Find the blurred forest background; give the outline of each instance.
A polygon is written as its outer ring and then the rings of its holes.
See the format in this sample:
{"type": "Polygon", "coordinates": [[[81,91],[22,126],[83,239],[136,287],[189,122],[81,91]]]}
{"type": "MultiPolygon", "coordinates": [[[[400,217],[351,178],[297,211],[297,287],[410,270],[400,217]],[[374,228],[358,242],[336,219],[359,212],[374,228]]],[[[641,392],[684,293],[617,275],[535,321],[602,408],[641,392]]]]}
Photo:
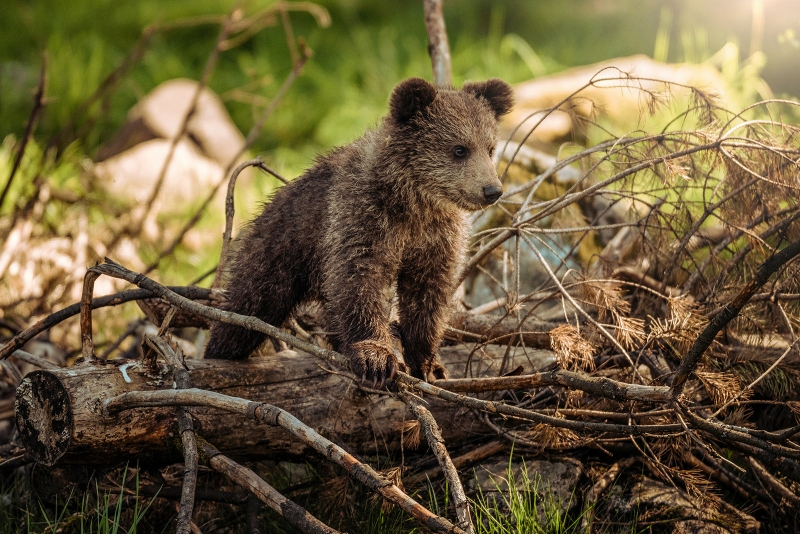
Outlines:
{"type": "MultiPolygon", "coordinates": [[[[760,76],[767,84],[742,88],[746,98],[800,94],[800,3],[790,0],[572,0],[557,2],[453,0],[446,3],[445,16],[453,54],[454,83],[495,76],[514,83],[575,66],[633,54],[646,54],[663,61],[699,63],[712,60],[738,85],[760,76]]],[[[291,15],[296,35],[304,37],[314,53],[303,74],[254,144],[253,152],[265,154],[276,169],[291,177],[301,171],[319,151],[350,141],[384,113],[389,91],[398,80],[410,76],[431,77],[420,1],[324,0],[318,3],[330,13],[330,27],[324,28],[307,13],[291,15]]],[[[233,4],[232,0],[202,0],[173,2],[90,0],[66,3],[53,0],[5,1],[0,20],[0,135],[22,136],[36,88],[43,54],[48,56],[47,106],[37,128],[36,139],[47,139],[65,127],[81,105],[134,46],[146,25],[172,23],[227,13],[233,4]]],[[[100,121],[74,150],[90,157],[118,129],[137,100],[163,81],[181,77],[198,79],[217,36],[218,24],[201,24],[190,27],[176,27],[155,34],[143,58],[110,97],[100,121]]],[[[279,25],[260,33],[223,55],[208,85],[221,96],[240,130],[247,131],[259,107],[267,103],[292,65],[279,25]]],[[[272,2],[247,0],[241,4],[246,13],[256,12],[272,2]]]]}
{"type": "MultiPolygon", "coordinates": [[[[558,2],[455,0],[446,3],[445,16],[452,47],[455,84],[494,75],[513,83],[574,66],[640,53],[668,62],[705,62],[731,42],[737,46],[736,60],[760,74],[775,94],[800,94],[800,4],[791,0],[572,0],[558,2]]],[[[310,15],[293,15],[296,34],[304,37],[315,54],[302,77],[254,146],[256,152],[267,152],[285,172],[298,171],[320,150],[349,141],[383,113],[390,89],[401,77],[431,75],[420,1],[324,0],[318,3],[330,12],[331,26],[322,29],[310,15]]],[[[60,130],[112,69],[127,55],[147,25],[227,13],[234,3],[230,0],[204,0],[171,2],[91,0],[67,3],[50,0],[4,2],[0,26],[0,120],[4,134],[22,135],[37,82],[43,52],[48,58],[47,109],[36,132],[44,139],[60,130]]],[[[156,36],[143,59],[114,94],[102,122],[81,145],[88,156],[121,125],[135,101],[163,81],[180,77],[198,78],[217,35],[217,25],[209,24],[163,31],[156,36]]],[[[281,30],[263,31],[223,56],[209,86],[223,97],[236,123],[246,132],[259,99],[242,96],[269,98],[292,65],[281,30]]],[[[241,5],[247,13],[258,11],[272,2],[249,0],[241,5]]]]}

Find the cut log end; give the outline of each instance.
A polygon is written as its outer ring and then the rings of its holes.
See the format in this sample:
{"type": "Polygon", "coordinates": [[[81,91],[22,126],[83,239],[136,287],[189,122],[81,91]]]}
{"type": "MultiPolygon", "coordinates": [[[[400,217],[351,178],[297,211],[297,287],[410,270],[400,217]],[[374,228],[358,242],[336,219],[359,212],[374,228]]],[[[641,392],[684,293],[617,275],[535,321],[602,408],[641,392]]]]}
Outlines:
{"type": "Polygon", "coordinates": [[[68,392],[60,381],[50,373],[45,371],[35,371],[25,377],[18,389],[15,404],[15,418],[21,439],[28,452],[41,463],[52,467],[60,457],[64,455],[70,445],[73,426],[73,419],[68,392]]]}

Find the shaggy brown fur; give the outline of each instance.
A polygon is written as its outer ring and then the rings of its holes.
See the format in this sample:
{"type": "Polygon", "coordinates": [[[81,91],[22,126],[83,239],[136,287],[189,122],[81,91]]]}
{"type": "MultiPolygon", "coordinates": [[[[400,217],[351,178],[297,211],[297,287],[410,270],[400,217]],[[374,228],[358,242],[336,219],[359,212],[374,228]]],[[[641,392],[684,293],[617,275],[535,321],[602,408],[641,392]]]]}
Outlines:
{"type": "MultiPolygon", "coordinates": [[[[390,113],[378,127],[357,140],[322,157],[303,176],[281,189],[247,229],[232,267],[226,298],[226,309],[259,318],[279,327],[299,303],[312,299],[324,301],[327,328],[335,334],[335,347],[349,357],[355,374],[381,383],[402,368],[393,355],[386,307],[392,285],[396,283],[404,359],[412,375],[425,379],[446,377],[446,370],[434,360],[448,316],[449,304],[459,272],[468,234],[467,213],[495,202],[503,192],[491,159],[496,140],[498,119],[512,107],[512,91],[505,82],[495,79],[480,83],[467,83],[460,92],[450,88],[438,88],[417,77],[400,82],[391,95],[390,113]]],[[[242,359],[247,357],[266,337],[262,334],[223,323],[215,323],[205,352],[208,358],[242,359]]]]}

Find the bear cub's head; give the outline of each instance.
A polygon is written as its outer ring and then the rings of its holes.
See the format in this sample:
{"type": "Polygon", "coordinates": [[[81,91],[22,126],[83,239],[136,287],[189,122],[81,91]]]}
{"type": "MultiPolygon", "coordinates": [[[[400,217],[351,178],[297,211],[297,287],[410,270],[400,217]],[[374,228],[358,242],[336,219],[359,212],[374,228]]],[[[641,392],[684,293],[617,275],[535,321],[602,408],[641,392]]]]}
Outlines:
{"type": "Polygon", "coordinates": [[[391,136],[393,148],[401,151],[404,165],[414,178],[416,187],[437,202],[454,204],[460,209],[473,210],[493,204],[502,196],[502,185],[498,178],[492,159],[496,144],[499,119],[513,107],[513,92],[508,84],[498,79],[466,83],[460,91],[450,88],[437,87],[420,78],[410,78],[398,84],[391,95],[389,121],[393,131],[391,136]]]}

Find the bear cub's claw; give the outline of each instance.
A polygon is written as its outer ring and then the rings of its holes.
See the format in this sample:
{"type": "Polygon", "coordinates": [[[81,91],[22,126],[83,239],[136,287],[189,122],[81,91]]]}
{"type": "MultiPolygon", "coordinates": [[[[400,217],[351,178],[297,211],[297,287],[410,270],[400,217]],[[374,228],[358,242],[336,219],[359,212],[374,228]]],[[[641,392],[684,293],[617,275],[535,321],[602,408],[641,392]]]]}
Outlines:
{"type": "Polygon", "coordinates": [[[427,361],[420,362],[420,364],[416,366],[412,364],[409,374],[426,382],[431,383],[441,379],[447,379],[449,375],[448,371],[440,361],[436,355],[433,358],[427,361]]]}
{"type": "Polygon", "coordinates": [[[427,382],[432,382],[436,380],[444,380],[448,378],[449,374],[446,368],[438,361],[433,361],[431,364],[431,368],[428,372],[426,378],[427,382]]]}
{"type": "Polygon", "coordinates": [[[351,361],[351,369],[363,382],[371,380],[373,388],[382,388],[388,379],[392,379],[397,371],[407,372],[407,367],[395,357],[392,347],[388,344],[373,340],[365,340],[353,344],[346,353],[351,361]]]}

